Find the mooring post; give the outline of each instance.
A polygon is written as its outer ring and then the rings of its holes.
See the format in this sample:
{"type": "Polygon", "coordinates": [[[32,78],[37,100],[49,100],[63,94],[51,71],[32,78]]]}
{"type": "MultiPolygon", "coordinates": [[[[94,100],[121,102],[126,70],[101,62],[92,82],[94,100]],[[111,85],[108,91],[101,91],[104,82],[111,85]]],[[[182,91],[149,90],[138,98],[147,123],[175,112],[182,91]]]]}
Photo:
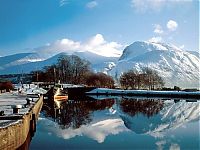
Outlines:
{"type": "Polygon", "coordinates": [[[0,116],[4,116],[4,114],[5,116],[4,111],[0,111],[0,116]]]}
{"type": "Polygon", "coordinates": [[[13,105],[12,108],[13,108],[13,112],[14,114],[18,114],[19,113],[19,109],[23,108],[22,107],[22,105],[13,105]]]}
{"type": "Polygon", "coordinates": [[[27,101],[26,105],[30,105],[30,102],[33,100],[30,98],[26,98],[26,102],[27,101]]]}

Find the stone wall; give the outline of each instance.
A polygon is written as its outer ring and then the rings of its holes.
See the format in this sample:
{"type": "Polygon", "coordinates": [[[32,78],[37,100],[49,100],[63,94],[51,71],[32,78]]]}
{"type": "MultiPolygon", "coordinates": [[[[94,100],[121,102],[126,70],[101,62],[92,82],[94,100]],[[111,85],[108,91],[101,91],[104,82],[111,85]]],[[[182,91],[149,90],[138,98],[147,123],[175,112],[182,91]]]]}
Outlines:
{"type": "MultiPolygon", "coordinates": [[[[35,127],[36,129],[36,126],[32,124],[34,122],[36,125],[36,120],[38,119],[40,111],[42,107],[43,103],[43,96],[41,96],[35,104],[30,110],[28,113],[23,116],[23,119],[19,120],[15,123],[5,127],[0,127],[0,149],[2,150],[6,149],[7,150],[11,150],[16,149],[22,145],[25,141],[29,132],[29,131],[32,132],[36,130],[31,128],[35,127]],[[34,121],[32,120],[35,119],[34,121]],[[34,116],[36,117],[33,117],[34,116]]],[[[33,135],[34,133],[29,133],[33,135]]]]}

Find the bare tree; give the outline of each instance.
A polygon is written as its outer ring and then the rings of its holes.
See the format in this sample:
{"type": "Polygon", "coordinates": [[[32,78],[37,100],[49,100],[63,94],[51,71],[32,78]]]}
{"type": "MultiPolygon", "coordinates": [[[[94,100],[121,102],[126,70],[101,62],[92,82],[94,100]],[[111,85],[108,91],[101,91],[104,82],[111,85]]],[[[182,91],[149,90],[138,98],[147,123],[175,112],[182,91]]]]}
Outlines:
{"type": "Polygon", "coordinates": [[[90,63],[88,61],[84,60],[83,60],[77,56],[73,55],[69,56],[66,55],[62,56],[58,59],[57,67],[57,71],[59,76],[60,81],[64,83],[68,83],[79,84],[84,82],[84,78],[83,80],[84,74],[85,74],[90,71],[89,66],[90,63]]]}
{"type": "Polygon", "coordinates": [[[120,77],[120,83],[123,88],[127,89],[131,88],[129,89],[136,89],[136,86],[140,87],[139,86],[139,81],[137,81],[138,77],[138,73],[134,70],[130,70],[127,72],[123,73],[120,77]]]}
{"type": "Polygon", "coordinates": [[[147,89],[152,90],[160,88],[163,86],[164,86],[164,82],[162,78],[160,77],[156,71],[148,68],[143,68],[141,72],[140,72],[134,70],[130,70],[127,72],[123,73],[120,77],[120,83],[123,88],[128,89],[147,89]]]}
{"type": "Polygon", "coordinates": [[[33,75],[32,80],[35,81],[53,82],[57,82],[59,81],[62,83],[66,83],[79,84],[84,83],[84,74],[87,74],[85,73],[90,72],[90,68],[89,67],[90,63],[87,61],[82,59],[77,56],[73,55],[67,56],[69,55],[61,55],[63,56],[59,57],[57,63],[50,66],[45,66],[43,69],[43,71],[38,71],[32,72],[33,75]]]}
{"type": "Polygon", "coordinates": [[[85,77],[85,84],[89,86],[102,87],[109,88],[113,88],[114,86],[114,81],[112,77],[103,73],[93,73],[92,72],[88,73],[85,77]]]}

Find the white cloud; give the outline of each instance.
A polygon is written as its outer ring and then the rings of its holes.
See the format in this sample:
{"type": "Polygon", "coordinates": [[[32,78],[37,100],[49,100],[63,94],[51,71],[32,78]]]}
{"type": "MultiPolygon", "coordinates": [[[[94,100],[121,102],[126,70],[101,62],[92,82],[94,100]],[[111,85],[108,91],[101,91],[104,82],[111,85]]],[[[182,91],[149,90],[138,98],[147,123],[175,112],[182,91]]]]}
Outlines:
{"type": "Polygon", "coordinates": [[[67,4],[68,2],[68,0],[60,0],[59,3],[60,7],[61,7],[67,4]]]}
{"type": "Polygon", "coordinates": [[[162,37],[158,36],[157,37],[153,37],[147,41],[152,42],[153,42],[157,43],[162,42],[163,38],[162,40],[162,37]]]}
{"type": "Polygon", "coordinates": [[[155,10],[157,11],[161,9],[161,6],[162,8],[166,0],[131,0],[131,5],[134,9],[135,8],[136,11],[141,12],[146,12],[148,10],[152,10],[156,11],[155,10]]]}
{"type": "Polygon", "coordinates": [[[133,7],[137,12],[141,12],[143,13],[147,11],[159,11],[163,9],[164,7],[168,7],[175,6],[181,3],[188,2],[192,2],[192,0],[131,0],[131,7],[133,7]]]}
{"type": "MultiPolygon", "coordinates": [[[[166,28],[164,28],[159,24],[153,24],[154,29],[153,32],[154,32],[154,36],[147,41],[154,42],[162,42],[167,39],[169,40],[173,40],[173,32],[177,30],[178,26],[178,23],[177,22],[173,20],[169,20],[166,24],[166,28]]],[[[184,45],[182,45],[182,48],[184,48],[184,45]]]]}
{"type": "Polygon", "coordinates": [[[106,42],[103,37],[104,36],[100,34],[96,34],[94,37],[90,38],[90,40],[86,43],[91,46],[96,46],[106,43],[106,42]]]}
{"type": "Polygon", "coordinates": [[[105,41],[102,35],[100,34],[96,34],[95,36],[91,38],[87,41],[82,44],[82,49],[86,51],[90,51],[97,54],[107,56],[120,56],[121,54],[122,53],[118,50],[123,47],[121,46],[123,45],[116,43],[118,42],[109,42],[105,41]]]}
{"type": "Polygon", "coordinates": [[[166,25],[170,32],[171,31],[175,31],[176,30],[178,26],[177,22],[173,20],[169,20],[167,23],[167,25],[166,25]]]}
{"type": "Polygon", "coordinates": [[[78,49],[80,47],[80,43],[79,42],[75,42],[72,40],[68,39],[64,38],[66,39],[58,40],[57,42],[58,46],[59,44],[63,46],[64,46],[64,48],[70,49],[75,50],[73,49],[78,49]]]}
{"type": "Polygon", "coordinates": [[[154,33],[158,34],[162,34],[164,32],[161,25],[157,24],[155,24],[154,26],[155,30],[154,28],[154,33]]]}
{"type": "Polygon", "coordinates": [[[51,44],[49,42],[49,44],[39,48],[36,48],[35,51],[42,53],[48,54],[50,56],[57,54],[61,52],[65,52],[71,54],[74,52],[81,51],[88,51],[104,56],[109,57],[113,56],[114,57],[119,57],[121,54],[124,47],[124,46],[116,42],[111,41],[111,42],[106,41],[103,36],[104,35],[98,34],[96,34],[96,35],[90,38],[86,41],[80,42],[81,41],[76,41],[69,39],[65,38],[57,41],[51,44]]]}
{"type": "Polygon", "coordinates": [[[91,8],[93,8],[97,6],[99,4],[95,1],[90,1],[92,2],[88,2],[86,5],[86,7],[91,8]]]}

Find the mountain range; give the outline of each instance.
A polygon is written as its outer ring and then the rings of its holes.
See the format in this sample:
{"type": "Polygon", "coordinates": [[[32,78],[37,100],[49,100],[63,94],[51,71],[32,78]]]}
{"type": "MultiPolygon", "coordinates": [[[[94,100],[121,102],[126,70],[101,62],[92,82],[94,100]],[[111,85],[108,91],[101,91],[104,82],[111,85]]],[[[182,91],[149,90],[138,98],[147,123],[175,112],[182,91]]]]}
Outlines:
{"type": "Polygon", "coordinates": [[[65,51],[55,55],[47,53],[40,53],[40,51],[35,52],[31,53],[23,53],[0,57],[0,75],[5,74],[13,74],[28,73],[35,70],[41,69],[46,66],[56,63],[58,58],[63,55],[71,55],[73,54],[87,60],[91,62],[91,68],[96,72],[103,72],[113,76],[115,79],[120,77],[120,75],[129,70],[132,69],[139,71],[141,71],[143,67],[147,67],[157,71],[160,76],[162,76],[165,82],[165,86],[169,87],[178,86],[185,88],[199,88],[199,69],[200,57],[198,52],[194,51],[186,51],[175,46],[170,44],[149,42],[143,41],[137,41],[132,44],[128,46],[124,49],[123,54],[119,57],[107,57],[103,55],[98,54],[91,51],[71,51],[67,52],[65,51]]]}

